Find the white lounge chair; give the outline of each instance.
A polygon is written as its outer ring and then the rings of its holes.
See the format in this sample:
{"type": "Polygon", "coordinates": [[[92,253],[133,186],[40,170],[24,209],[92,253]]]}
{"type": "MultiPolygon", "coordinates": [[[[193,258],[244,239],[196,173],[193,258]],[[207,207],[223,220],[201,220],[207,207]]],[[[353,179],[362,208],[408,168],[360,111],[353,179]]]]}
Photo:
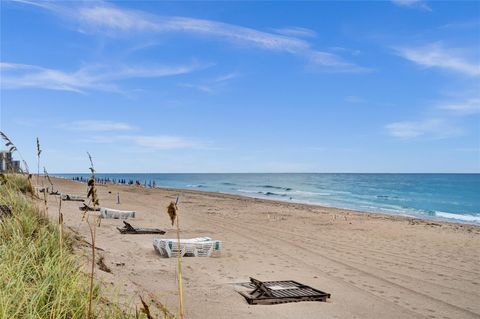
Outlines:
{"type": "Polygon", "coordinates": [[[125,211],[108,208],[102,207],[100,209],[100,216],[103,218],[118,219],[122,219],[135,218],[136,212],[134,211],[125,211]]]}
{"type": "Polygon", "coordinates": [[[217,240],[213,240],[208,237],[197,237],[199,238],[185,239],[180,239],[180,246],[177,239],[168,239],[154,238],[153,243],[154,248],[161,256],[169,258],[172,257],[176,257],[180,254],[181,256],[210,257],[214,251],[221,251],[221,241],[217,240]]]}

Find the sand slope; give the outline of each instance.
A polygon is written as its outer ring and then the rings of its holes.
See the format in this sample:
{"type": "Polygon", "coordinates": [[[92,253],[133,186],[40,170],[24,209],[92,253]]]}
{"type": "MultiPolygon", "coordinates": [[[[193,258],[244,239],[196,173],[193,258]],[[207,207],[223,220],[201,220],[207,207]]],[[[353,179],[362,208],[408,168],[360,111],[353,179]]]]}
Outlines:
{"type": "MultiPolygon", "coordinates": [[[[180,221],[183,237],[207,236],[222,240],[224,250],[219,258],[183,258],[187,318],[453,318],[480,318],[480,227],[353,212],[345,210],[261,200],[229,195],[188,191],[149,189],[125,186],[109,185],[98,187],[101,205],[112,208],[137,210],[139,216],[131,222],[138,227],[160,227],[168,232],[162,238],[175,238],[175,232],[166,213],[166,205],[180,193],[180,221]],[[235,283],[246,282],[250,276],[263,280],[295,280],[333,294],[328,303],[314,302],[295,303],[269,306],[250,306],[236,291],[235,283]],[[120,192],[121,204],[116,204],[116,192],[120,192]]],[[[177,307],[176,260],[158,257],[152,246],[153,235],[122,235],[114,228],[123,224],[118,220],[102,220],[97,242],[112,273],[98,272],[101,278],[128,298],[136,298],[136,293],[151,294],[175,311],[177,307]]],[[[87,239],[88,227],[82,220],[78,202],[64,202],[65,223],[87,239]]],[[[75,194],[86,194],[86,185],[66,180],[55,179],[56,186],[63,192],[75,194]]],[[[56,198],[50,195],[50,214],[56,212],[56,198]]]]}

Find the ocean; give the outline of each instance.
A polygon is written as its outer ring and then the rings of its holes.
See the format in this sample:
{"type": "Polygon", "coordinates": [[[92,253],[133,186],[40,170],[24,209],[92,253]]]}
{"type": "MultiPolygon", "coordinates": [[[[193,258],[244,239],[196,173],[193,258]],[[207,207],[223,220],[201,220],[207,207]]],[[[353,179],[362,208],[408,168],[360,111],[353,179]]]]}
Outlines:
{"type": "MultiPolygon", "coordinates": [[[[211,174],[104,174],[98,173],[96,177],[116,180],[123,179],[137,181],[148,186],[154,181],[157,187],[188,189],[241,195],[253,197],[350,209],[376,213],[380,213],[480,224],[480,174],[375,174],[319,173],[211,174]]],[[[77,177],[88,177],[88,174],[56,174],[56,176],[68,178],[77,177]]]]}

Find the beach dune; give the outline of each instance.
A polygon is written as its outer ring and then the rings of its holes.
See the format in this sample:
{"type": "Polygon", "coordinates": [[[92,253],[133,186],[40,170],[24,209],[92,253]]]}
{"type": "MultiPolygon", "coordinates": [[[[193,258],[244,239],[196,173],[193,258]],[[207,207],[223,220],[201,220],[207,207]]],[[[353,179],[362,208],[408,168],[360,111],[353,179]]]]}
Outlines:
{"type": "MultiPolygon", "coordinates": [[[[215,193],[165,189],[147,189],[133,186],[103,185],[97,187],[101,206],[138,212],[131,223],[139,227],[158,227],[168,232],[161,238],[175,238],[176,234],[166,213],[167,204],[180,195],[179,214],[182,238],[208,236],[222,241],[222,252],[220,256],[208,258],[183,258],[185,304],[187,318],[430,318],[480,318],[480,227],[476,226],[357,212],[340,209],[272,201],[215,193]],[[331,294],[331,299],[326,302],[305,302],[276,305],[249,305],[237,291],[240,283],[249,281],[249,277],[265,280],[295,280],[331,294]],[[117,205],[117,191],[122,203],[117,205]]],[[[99,277],[123,298],[138,303],[137,294],[155,298],[176,313],[177,306],[176,259],[161,258],[153,249],[152,240],[159,235],[122,235],[114,228],[122,225],[122,221],[105,219],[97,232],[99,252],[112,272],[108,273],[97,270],[99,277]]],[[[65,223],[71,230],[89,241],[88,225],[83,221],[78,202],[63,202],[65,223]]],[[[86,185],[68,180],[54,178],[55,187],[64,193],[79,194],[86,193],[86,185]]],[[[57,198],[49,196],[50,215],[56,212],[57,198]]]]}

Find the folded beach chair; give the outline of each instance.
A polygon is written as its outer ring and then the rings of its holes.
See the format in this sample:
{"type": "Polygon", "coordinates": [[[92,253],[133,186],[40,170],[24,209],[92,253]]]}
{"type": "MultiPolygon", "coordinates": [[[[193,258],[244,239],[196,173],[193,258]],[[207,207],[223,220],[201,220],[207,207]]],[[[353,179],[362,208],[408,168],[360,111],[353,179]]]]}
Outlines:
{"type": "Polygon", "coordinates": [[[142,228],[134,227],[130,224],[125,221],[123,221],[124,225],[126,225],[122,228],[117,227],[117,231],[118,229],[121,234],[165,234],[165,231],[161,230],[157,228],[142,228]]]}
{"type": "Polygon", "coordinates": [[[175,257],[180,254],[182,256],[207,257],[211,256],[214,251],[221,251],[221,241],[217,240],[213,240],[208,237],[197,237],[199,238],[185,239],[180,239],[180,246],[177,239],[166,239],[154,238],[153,243],[154,248],[161,256],[169,258],[170,257],[175,257]]]}
{"type": "Polygon", "coordinates": [[[82,201],[83,203],[84,199],[80,196],[76,195],[65,194],[61,194],[61,199],[64,201],[82,201]]]}
{"type": "Polygon", "coordinates": [[[187,249],[186,256],[202,257],[210,257],[214,251],[220,252],[221,248],[221,241],[217,240],[209,240],[211,241],[199,242],[195,243],[193,246],[193,250],[191,254],[187,255],[188,254],[188,250],[187,249]]]}
{"type": "Polygon", "coordinates": [[[167,258],[181,256],[183,257],[185,254],[185,245],[179,246],[177,242],[173,241],[163,240],[159,238],[154,238],[153,243],[154,248],[162,257],[166,257],[167,258]]]}
{"type": "Polygon", "coordinates": [[[103,218],[118,219],[122,219],[135,218],[136,212],[134,211],[125,211],[108,208],[102,207],[100,209],[100,216],[103,218]]]}

